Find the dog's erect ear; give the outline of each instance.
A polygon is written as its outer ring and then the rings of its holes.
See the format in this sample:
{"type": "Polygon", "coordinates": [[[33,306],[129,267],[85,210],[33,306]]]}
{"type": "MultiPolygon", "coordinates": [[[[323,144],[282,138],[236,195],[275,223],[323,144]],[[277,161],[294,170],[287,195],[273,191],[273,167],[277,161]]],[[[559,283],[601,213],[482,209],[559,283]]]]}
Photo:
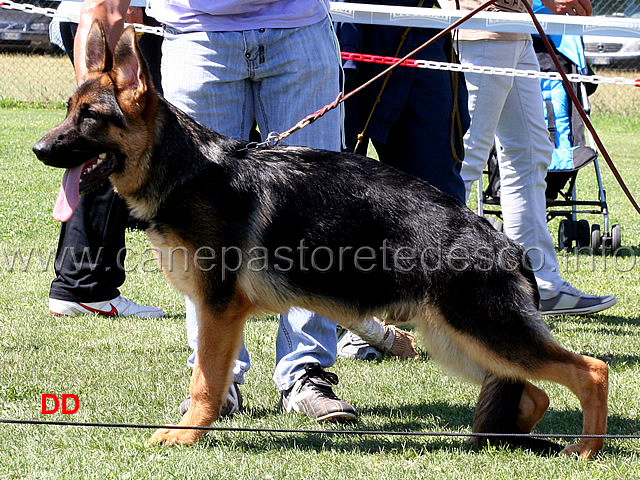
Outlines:
{"type": "Polygon", "coordinates": [[[112,60],[111,53],[107,47],[105,33],[102,25],[100,21],[96,19],[92,25],[87,39],[86,54],[86,66],[89,74],[96,73],[100,74],[111,69],[112,65],[112,60]]]}
{"type": "Polygon", "coordinates": [[[136,35],[134,27],[130,26],[126,28],[118,41],[114,50],[114,62],[112,75],[116,88],[119,92],[130,92],[133,96],[134,101],[139,102],[146,93],[149,87],[147,69],[136,42],[136,35]]]}

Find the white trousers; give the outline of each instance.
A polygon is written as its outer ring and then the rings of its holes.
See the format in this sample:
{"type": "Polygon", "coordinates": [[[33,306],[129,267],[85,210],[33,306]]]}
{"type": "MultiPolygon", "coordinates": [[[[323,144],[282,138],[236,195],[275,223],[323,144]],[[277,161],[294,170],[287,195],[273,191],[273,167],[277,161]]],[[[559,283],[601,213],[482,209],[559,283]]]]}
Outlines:
{"type": "MultiPolygon", "coordinates": [[[[542,299],[547,299],[556,295],[562,285],[554,244],[546,223],[545,179],[553,149],[544,118],[541,89],[538,79],[467,73],[466,78],[469,94],[469,109],[471,116],[471,125],[464,138],[465,158],[461,172],[468,198],[473,183],[481,177],[496,136],[502,148],[502,154],[498,156],[501,185],[501,206],[503,214],[505,233],[524,247],[530,257],[542,299]]],[[[459,41],[460,62],[483,66],[539,70],[539,66],[531,40],[511,41],[459,41]]]]}

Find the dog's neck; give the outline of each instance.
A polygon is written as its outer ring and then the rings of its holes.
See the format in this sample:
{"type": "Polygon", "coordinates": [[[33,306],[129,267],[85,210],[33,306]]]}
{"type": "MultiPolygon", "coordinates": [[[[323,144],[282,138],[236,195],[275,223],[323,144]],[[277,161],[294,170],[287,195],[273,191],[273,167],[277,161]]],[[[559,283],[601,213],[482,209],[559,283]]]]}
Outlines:
{"type": "Polygon", "coordinates": [[[172,105],[158,95],[154,111],[145,113],[147,127],[153,137],[153,143],[136,159],[127,159],[128,162],[137,163],[135,170],[138,177],[134,181],[124,172],[112,175],[111,179],[115,189],[124,197],[133,213],[137,218],[148,221],[153,219],[167,199],[176,188],[194,178],[203,170],[212,166],[215,162],[244,143],[223,136],[209,129],[172,105]]]}

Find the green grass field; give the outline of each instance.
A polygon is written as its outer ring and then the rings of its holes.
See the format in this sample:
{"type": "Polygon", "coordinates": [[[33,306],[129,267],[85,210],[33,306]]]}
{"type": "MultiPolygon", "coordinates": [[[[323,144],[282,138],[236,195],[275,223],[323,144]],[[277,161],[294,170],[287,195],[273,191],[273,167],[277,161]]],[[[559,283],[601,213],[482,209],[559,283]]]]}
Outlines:
{"type": "MultiPolygon", "coordinates": [[[[156,270],[143,263],[148,242],[141,232],[128,232],[130,274],[121,292],[130,299],[163,307],[168,316],[163,319],[99,318],[95,317],[57,318],[47,312],[48,287],[53,277],[52,261],[59,227],[50,216],[62,173],[42,166],[30,151],[35,141],[65,115],[62,109],[34,109],[19,107],[0,109],[0,398],[0,419],[163,424],[178,421],[177,407],[189,388],[183,300],[156,270]],[[41,415],[41,394],[76,394],[81,402],[75,415],[41,415]]],[[[483,479],[625,479],[640,478],[640,440],[609,440],[594,462],[562,457],[543,458],[524,451],[470,450],[459,437],[344,436],[309,433],[283,434],[243,432],[214,432],[192,447],[169,448],[146,445],[152,429],[106,428],[0,424],[0,478],[48,479],[161,478],[260,479],[483,479]]],[[[638,214],[633,211],[602,161],[612,220],[622,225],[624,254],[591,258],[585,255],[560,254],[563,276],[585,291],[617,294],[620,303],[603,314],[584,317],[555,317],[547,322],[560,342],[575,351],[596,356],[608,362],[611,369],[609,434],[640,435],[640,285],[636,255],[640,252],[640,224],[638,214]]],[[[361,419],[356,428],[363,430],[469,432],[478,388],[445,375],[429,358],[418,361],[385,360],[380,362],[338,361],[333,370],[339,374],[341,382],[335,392],[358,407],[361,419]]],[[[277,413],[278,393],[271,379],[274,362],[275,317],[251,319],[246,330],[246,342],[252,354],[252,368],[243,391],[246,409],[241,415],[220,422],[220,426],[249,428],[324,429],[305,418],[277,413]]],[[[632,191],[639,196],[640,118],[598,117],[595,124],[632,191]]],[[[581,413],[577,400],[563,387],[545,383],[552,407],[535,431],[559,434],[576,434],[581,432],[581,413]]],[[[594,180],[587,171],[580,182],[580,192],[588,196],[594,180]]]]}

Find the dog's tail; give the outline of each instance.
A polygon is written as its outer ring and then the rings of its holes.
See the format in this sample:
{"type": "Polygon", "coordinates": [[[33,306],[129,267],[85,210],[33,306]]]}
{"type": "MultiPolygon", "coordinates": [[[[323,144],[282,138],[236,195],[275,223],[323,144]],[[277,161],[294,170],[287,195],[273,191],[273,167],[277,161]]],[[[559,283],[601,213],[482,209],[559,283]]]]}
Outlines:
{"type": "MultiPolygon", "coordinates": [[[[499,378],[489,373],[484,380],[475,411],[472,427],[472,433],[491,433],[496,434],[519,433],[530,433],[522,432],[517,426],[518,411],[525,384],[520,381],[512,381],[499,378]]],[[[490,437],[478,435],[470,438],[467,443],[475,447],[483,447],[489,445],[501,445],[511,447],[527,449],[539,454],[548,455],[559,453],[562,449],[561,445],[545,440],[531,437],[489,436],[490,437]]]]}

